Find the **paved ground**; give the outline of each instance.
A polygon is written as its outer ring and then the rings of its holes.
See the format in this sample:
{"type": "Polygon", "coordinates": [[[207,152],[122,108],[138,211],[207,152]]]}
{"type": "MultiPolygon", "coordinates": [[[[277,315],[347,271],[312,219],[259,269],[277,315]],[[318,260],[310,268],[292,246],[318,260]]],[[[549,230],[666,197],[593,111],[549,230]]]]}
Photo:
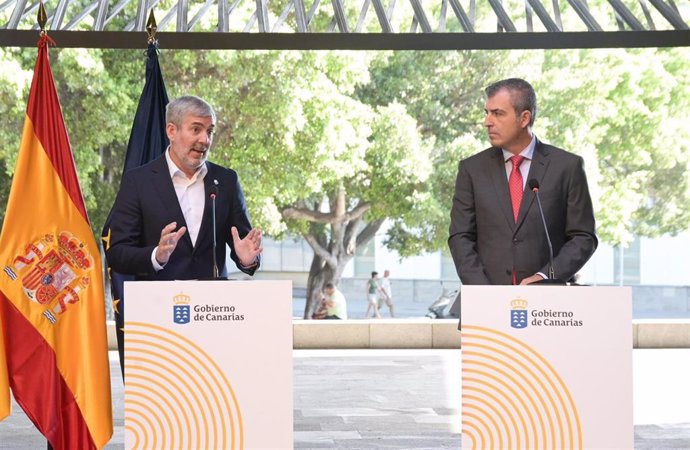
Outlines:
{"type": "MultiPolygon", "coordinates": [[[[374,449],[378,448],[423,449],[461,448],[460,425],[459,350],[302,350],[294,352],[295,389],[294,418],[295,448],[374,449]]],[[[690,349],[676,350],[634,350],[635,447],[639,449],[690,449],[690,349]]],[[[45,443],[15,404],[14,415],[0,424],[0,449],[24,450],[45,449],[45,443]]],[[[111,365],[114,397],[115,434],[107,449],[122,449],[124,440],[123,421],[123,390],[117,363],[113,358],[111,365]]]]}

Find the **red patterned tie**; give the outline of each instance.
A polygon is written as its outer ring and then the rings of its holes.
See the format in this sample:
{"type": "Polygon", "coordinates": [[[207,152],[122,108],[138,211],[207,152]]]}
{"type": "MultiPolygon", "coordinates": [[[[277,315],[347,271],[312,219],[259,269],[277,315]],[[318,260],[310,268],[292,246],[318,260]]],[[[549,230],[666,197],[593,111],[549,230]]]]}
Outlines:
{"type": "Polygon", "coordinates": [[[513,165],[509,180],[509,187],[511,198],[514,217],[515,222],[517,223],[518,215],[524,188],[522,175],[519,168],[524,159],[524,156],[517,155],[510,158],[513,165]]]}

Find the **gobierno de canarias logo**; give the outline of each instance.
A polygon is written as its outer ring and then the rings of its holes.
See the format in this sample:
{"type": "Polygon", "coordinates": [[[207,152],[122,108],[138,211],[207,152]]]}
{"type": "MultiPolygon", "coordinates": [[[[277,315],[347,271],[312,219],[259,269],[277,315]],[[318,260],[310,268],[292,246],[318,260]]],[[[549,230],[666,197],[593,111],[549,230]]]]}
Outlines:
{"type": "Polygon", "coordinates": [[[511,327],[518,329],[526,328],[528,324],[528,309],[527,311],[528,301],[525,299],[518,298],[511,300],[511,327]]]}
{"type": "Polygon", "coordinates": [[[174,323],[179,324],[186,324],[190,322],[190,306],[191,296],[181,293],[173,296],[173,319],[174,323]]]}
{"type": "Polygon", "coordinates": [[[25,297],[32,302],[45,307],[43,314],[53,325],[57,322],[57,317],[66,312],[70,304],[76,304],[80,299],[80,294],[91,282],[89,272],[94,266],[94,260],[88,250],[87,246],[71,233],[67,231],[62,231],[56,234],[46,234],[26,245],[24,252],[14,257],[12,264],[5,266],[4,271],[12,281],[20,280],[25,297]]]}

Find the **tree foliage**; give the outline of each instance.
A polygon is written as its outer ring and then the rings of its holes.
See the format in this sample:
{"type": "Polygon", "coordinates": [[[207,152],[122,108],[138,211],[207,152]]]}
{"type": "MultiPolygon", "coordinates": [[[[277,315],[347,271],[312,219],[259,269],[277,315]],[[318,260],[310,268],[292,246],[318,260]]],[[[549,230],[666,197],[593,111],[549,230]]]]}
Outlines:
{"type": "Polygon", "coordinates": [[[690,221],[690,148],[687,121],[690,104],[690,87],[687,69],[682,62],[690,56],[687,48],[669,49],[552,51],[545,54],[543,75],[538,80],[537,89],[547,93],[541,95],[542,117],[539,127],[548,139],[585,157],[592,190],[595,198],[598,233],[604,242],[627,245],[635,235],[653,237],[668,233],[673,234],[687,229],[690,221]]]}
{"type": "MultiPolygon", "coordinates": [[[[690,76],[687,70],[688,48],[623,50],[387,52],[307,51],[161,51],[160,60],[171,98],[187,93],[207,98],[217,110],[218,123],[212,160],[236,169],[241,176],[253,222],[274,238],[304,238],[314,250],[309,283],[308,310],[326,281],[337,281],[358,247],[367,243],[387,220],[385,244],[403,257],[446,248],[449,213],[458,161],[488,146],[483,125],[483,87],[500,78],[519,75],[531,81],[537,90],[539,109],[535,130],[541,139],[583,155],[595,201],[599,234],[604,242],[626,244],[633,235],[652,236],[686,230],[690,221],[690,152],[687,119],[690,108],[690,76]]],[[[51,49],[52,67],[94,231],[98,234],[118,188],[131,122],[143,84],[145,56],[142,51],[51,49]]],[[[0,179],[0,200],[4,208],[18,148],[36,49],[4,49],[0,49],[0,61],[7,69],[0,72],[1,162],[7,176],[0,179]]]]}

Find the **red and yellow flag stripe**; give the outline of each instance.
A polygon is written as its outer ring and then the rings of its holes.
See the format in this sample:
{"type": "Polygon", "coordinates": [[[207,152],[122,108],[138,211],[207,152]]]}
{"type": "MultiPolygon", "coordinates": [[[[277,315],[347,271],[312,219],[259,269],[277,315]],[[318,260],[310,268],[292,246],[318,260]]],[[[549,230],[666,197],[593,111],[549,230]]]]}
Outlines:
{"type": "Polygon", "coordinates": [[[0,321],[0,422],[10,414],[10,399],[9,384],[5,354],[4,335],[1,319],[0,321]]]}
{"type": "MultiPolygon", "coordinates": [[[[105,305],[101,261],[82,198],[73,158],[48,58],[48,36],[41,37],[28,104],[23,135],[0,242],[0,321],[4,330],[8,380],[15,399],[55,449],[81,449],[102,448],[112,436],[112,418],[110,378],[105,321],[105,305]]],[[[0,384],[0,402],[3,390],[0,384]]]]}

